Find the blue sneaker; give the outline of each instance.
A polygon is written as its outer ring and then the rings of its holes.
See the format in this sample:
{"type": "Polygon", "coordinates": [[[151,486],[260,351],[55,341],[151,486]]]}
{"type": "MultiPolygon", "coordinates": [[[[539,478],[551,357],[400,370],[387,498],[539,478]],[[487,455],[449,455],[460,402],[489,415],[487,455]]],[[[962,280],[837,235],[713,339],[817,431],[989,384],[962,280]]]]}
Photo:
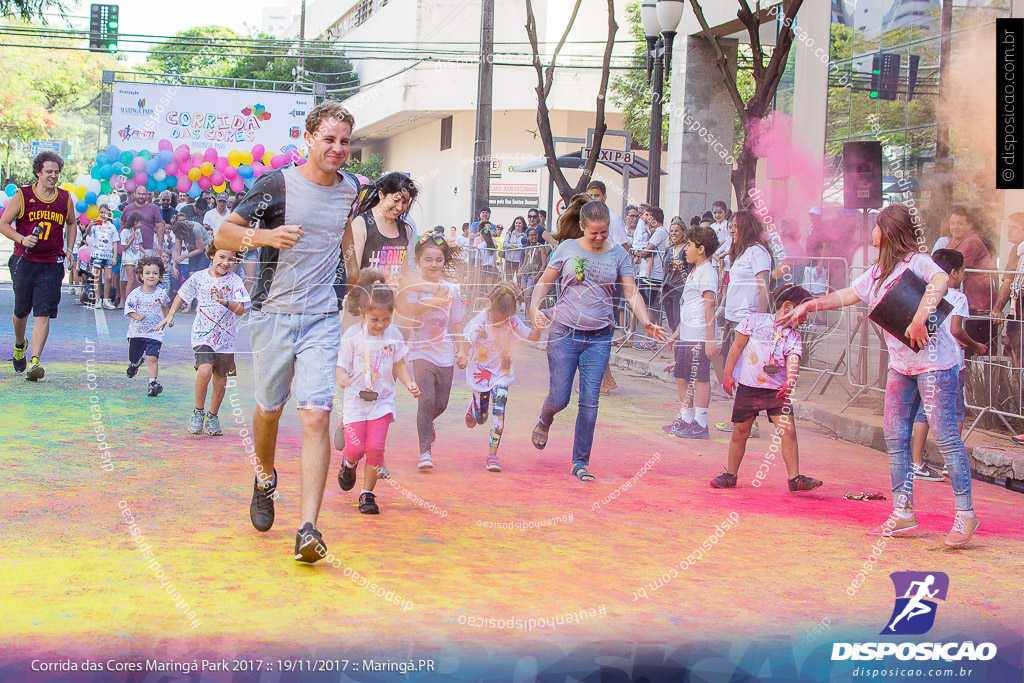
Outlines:
{"type": "Polygon", "coordinates": [[[662,426],[662,430],[667,433],[674,433],[678,430],[691,424],[686,422],[680,417],[678,417],[670,424],[662,426]]]}
{"type": "Polygon", "coordinates": [[[685,422],[680,419],[678,427],[674,424],[670,433],[680,438],[690,438],[686,435],[695,427],[696,423],[685,422]]]}
{"type": "Polygon", "coordinates": [[[695,422],[691,424],[690,429],[685,432],[675,434],[681,438],[694,439],[710,439],[710,433],[707,425],[702,426],[695,422]]]}

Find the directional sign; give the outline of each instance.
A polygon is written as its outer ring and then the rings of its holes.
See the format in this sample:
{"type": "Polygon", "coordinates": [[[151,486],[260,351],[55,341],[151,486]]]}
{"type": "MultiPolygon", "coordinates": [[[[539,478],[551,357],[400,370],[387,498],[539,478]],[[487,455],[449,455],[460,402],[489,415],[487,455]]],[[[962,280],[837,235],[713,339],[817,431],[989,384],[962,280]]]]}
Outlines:
{"type": "Polygon", "coordinates": [[[50,139],[48,140],[35,140],[31,142],[31,154],[33,157],[44,151],[51,151],[64,156],[67,150],[67,140],[58,140],[50,139]]]}
{"type": "MultiPolygon", "coordinates": [[[[605,149],[601,149],[599,156],[598,161],[626,164],[632,164],[634,160],[634,154],[629,151],[605,149]]],[[[581,151],[581,158],[586,161],[592,152],[592,148],[588,147],[584,147],[581,151]]]]}

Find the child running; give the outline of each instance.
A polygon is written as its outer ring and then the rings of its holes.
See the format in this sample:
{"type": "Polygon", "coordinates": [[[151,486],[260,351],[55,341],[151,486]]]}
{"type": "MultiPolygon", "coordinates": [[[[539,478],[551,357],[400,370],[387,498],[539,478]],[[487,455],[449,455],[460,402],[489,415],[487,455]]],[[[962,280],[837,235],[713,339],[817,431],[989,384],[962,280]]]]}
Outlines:
{"type": "Polygon", "coordinates": [[[112,211],[107,205],[99,207],[99,217],[91,223],[89,239],[91,251],[90,267],[93,273],[93,285],[95,300],[94,308],[101,308],[113,310],[115,306],[112,300],[111,287],[114,286],[112,265],[116,259],[116,251],[120,238],[118,230],[112,223],[112,211]],[[99,295],[102,282],[102,300],[99,295]]]}
{"type": "Polygon", "coordinates": [[[197,301],[197,306],[191,332],[191,344],[195,353],[195,367],[197,374],[195,389],[195,408],[187,431],[193,434],[205,433],[211,436],[223,435],[219,420],[218,411],[224,397],[227,377],[236,375],[234,356],[236,345],[236,318],[246,311],[250,303],[250,298],[242,280],[233,270],[238,266],[238,252],[217,248],[212,241],[207,245],[206,254],[211,261],[210,268],[194,273],[183,283],[174,299],[168,314],[158,327],[173,326],[173,317],[184,302],[197,301]],[[207,392],[212,380],[212,389],[209,412],[205,411],[207,392]]]}
{"type": "Polygon", "coordinates": [[[408,348],[400,331],[391,324],[395,309],[395,295],[382,272],[375,269],[364,269],[345,300],[348,312],[361,318],[361,323],[351,325],[342,336],[336,371],[338,387],[344,390],[344,423],[345,436],[344,459],[338,475],[339,485],[343,491],[352,490],[356,480],[356,468],[360,459],[366,457],[362,489],[359,499],[359,512],[365,514],[380,514],[373,490],[384,461],[385,444],[389,425],[396,417],[396,379],[401,380],[414,397],[419,397],[420,391],[405,361],[408,348]]]}
{"type": "Polygon", "coordinates": [[[144,359],[148,364],[149,381],[147,395],[153,397],[158,396],[164,388],[158,383],[158,359],[164,335],[161,322],[168,315],[170,299],[166,291],[158,285],[165,271],[164,263],[156,256],[148,255],[141,258],[138,263],[142,284],[128,295],[124,306],[125,316],[130,318],[127,334],[129,345],[129,363],[126,373],[129,378],[134,378],[144,359]]]}
{"type": "Polygon", "coordinates": [[[470,347],[470,359],[466,372],[466,380],[472,392],[472,400],[464,418],[469,429],[486,422],[489,406],[493,418],[486,469],[492,472],[500,472],[501,468],[497,453],[503,429],[508,388],[514,379],[514,367],[511,352],[513,338],[536,341],[540,338],[541,329],[532,329],[516,315],[519,292],[512,284],[500,283],[489,292],[487,309],[474,317],[466,328],[466,338],[470,347]]]}
{"type": "MultiPolygon", "coordinates": [[[[772,293],[772,305],[775,313],[750,313],[739,325],[725,365],[723,388],[731,396],[736,392],[732,416],[733,428],[726,471],[710,481],[713,488],[734,488],[737,482],[737,474],[754,420],[762,409],[776,428],[787,473],[790,493],[808,491],[821,487],[822,481],[801,475],[799,471],[798,447],[793,413],[789,395],[797,381],[802,350],[802,339],[798,331],[785,326],[777,321],[801,304],[814,298],[805,290],[797,285],[783,284],[772,293]]],[[[759,470],[756,477],[757,482],[764,478],[764,470],[759,470]]]]}
{"type": "Polygon", "coordinates": [[[448,407],[455,364],[461,369],[466,368],[468,351],[463,335],[463,323],[465,312],[458,287],[441,277],[453,273],[458,261],[458,248],[452,248],[441,234],[427,233],[420,238],[414,247],[414,257],[420,276],[410,276],[403,290],[405,299],[403,309],[403,316],[412,322],[408,357],[420,394],[417,410],[417,426],[420,453],[418,464],[420,470],[433,469],[431,446],[435,440],[434,422],[448,407]]]}
{"type": "Polygon", "coordinates": [[[710,258],[719,245],[717,235],[711,227],[699,227],[690,229],[684,248],[686,261],[694,266],[687,276],[682,297],[679,328],[669,337],[675,348],[675,363],[673,373],[676,379],[681,406],[679,416],[669,425],[664,426],[663,430],[681,438],[710,439],[707,417],[711,394],[710,379],[711,360],[719,353],[716,337],[715,302],[718,295],[719,280],[710,258]]]}
{"type": "MultiPolygon", "coordinates": [[[[950,335],[960,343],[955,345],[959,361],[958,388],[956,400],[956,414],[958,429],[962,431],[965,415],[965,402],[966,366],[963,348],[970,348],[977,354],[984,354],[987,350],[987,346],[971,338],[963,328],[963,319],[969,315],[968,300],[959,289],[965,277],[963,253],[948,249],[938,249],[932,255],[933,261],[949,275],[948,290],[943,298],[951,304],[953,309],[943,322],[938,333],[950,335]]],[[[915,418],[912,440],[913,474],[915,480],[930,481],[944,481],[949,469],[945,465],[940,472],[927,465],[924,460],[924,452],[929,429],[925,408],[925,401],[922,401],[915,418]]]]}

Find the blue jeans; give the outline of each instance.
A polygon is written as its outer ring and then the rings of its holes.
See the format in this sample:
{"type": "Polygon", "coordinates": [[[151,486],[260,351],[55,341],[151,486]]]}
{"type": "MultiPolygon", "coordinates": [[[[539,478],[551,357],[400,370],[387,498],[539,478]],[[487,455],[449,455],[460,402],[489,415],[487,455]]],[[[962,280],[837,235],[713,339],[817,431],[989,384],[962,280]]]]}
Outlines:
{"type": "Polygon", "coordinates": [[[593,331],[580,330],[555,322],[550,329],[547,347],[550,379],[549,390],[542,407],[540,421],[545,427],[550,427],[556,414],[564,409],[569,403],[577,367],[580,374],[580,388],[573,451],[573,462],[586,466],[589,462],[597,418],[600,386],[610,357],[613,326],[593,331]]]}
{"type": "Polygon", "coordinates": [[[913,508],[913,487],[911,442],[915,415],[922,404],[931,430],[949,472],[957,510],[972,510],[971,479],[967,453],[960,436],[956,411],[956,397],[960,389],[958,368],[927,372],[914,376],[907,376],[890,369],[888,375],[884,412],[883,431],[889,457],[894,508],[913,508]]]}

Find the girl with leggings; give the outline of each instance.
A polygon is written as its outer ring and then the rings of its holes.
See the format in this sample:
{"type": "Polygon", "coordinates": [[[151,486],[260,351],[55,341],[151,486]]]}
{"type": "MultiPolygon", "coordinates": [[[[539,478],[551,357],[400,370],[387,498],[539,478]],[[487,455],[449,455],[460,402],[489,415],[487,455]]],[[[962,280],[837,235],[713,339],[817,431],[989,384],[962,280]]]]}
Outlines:
{"type": "Polygon", "coordinates": [[[608,240],[610,217],[608,206],[582,193],[573,197],[559,220],[558,231],[554,238],[558,244],[534,290],[530,305],[530,317],[537,329],[550,326],[547,349],[551,385],[532,436],[533,445],[538,449],[544,449],[554,416],[568,405],[577,368],[580,374],[579,410],[576,422],[572,459],[572,474],[582,481],[591,481],[595,478],[587,471],[596,423],[600,385],[609,361],[614,318],[614,301],[617,285],[621,286],[624,297],[649,336],[663,342],[666,337],[664,329],[649,320],[647,309],[636,287],[631,259],[623,247],[608,240]],[[538,309],[557,279],[562,285],[550,320],[538,309]]]}
{"type": "Polygon", "coordinates": [[[463,337],[464,306],[457,286],[444,277],[453,275],[458,262],[460,249],[449,245],[442,235],[430,233],[421,237],[415,245],[414,258],[420,274],[407,277],[402,286],[404,302],[401,313],[411,326],[409,338],[410,358],[414,376],[421,392],[417,412],[417,426],[420,454],[418,464],[420,471],[433,469],[431,448],[435,438],[434,421],[446,410],[449,400],[455,364],[461,369],[467,366],[468,349],[463,337]]]}

